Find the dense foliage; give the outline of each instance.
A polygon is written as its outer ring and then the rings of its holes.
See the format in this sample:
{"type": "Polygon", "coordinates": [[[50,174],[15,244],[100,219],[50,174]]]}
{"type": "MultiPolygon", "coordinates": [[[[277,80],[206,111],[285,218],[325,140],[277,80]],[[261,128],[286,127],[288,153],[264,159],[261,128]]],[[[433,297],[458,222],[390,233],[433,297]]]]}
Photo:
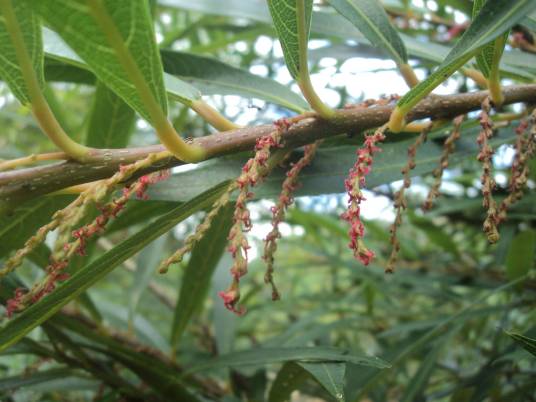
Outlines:
{"type": "Polygon", "coordinates": [[[536,401],[536,276],[536,193],[536,2],[529,0],[383,0],[189,0],[0,0],[0,315],[0,400],[5,401],[466,401],[536,401]]]}

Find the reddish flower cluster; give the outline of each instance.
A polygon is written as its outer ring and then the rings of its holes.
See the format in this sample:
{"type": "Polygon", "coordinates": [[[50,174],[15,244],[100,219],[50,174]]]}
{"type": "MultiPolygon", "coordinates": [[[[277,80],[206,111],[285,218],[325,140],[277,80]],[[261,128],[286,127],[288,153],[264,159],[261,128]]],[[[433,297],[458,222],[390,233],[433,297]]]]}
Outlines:
{"type": "Polygon", "coordinates": [[[233,258],[233,264],[231,268],[232,282],[229,288],[225,291],[218,294],[223,300],[226,307],[231,311],[240,315],[245,313],[244,307],[236,308],[237,304],[240,298],[239,284],[241,277],[248,273],[248,252],[250,246],[245,235],[252,227],[249,210],[247,208],[247,201],[253,197],[253,193],[249,191],[251,187],[257,185],[269,172],[273,166],[269,166],[268,160],[270,157],[272,148],[281,148],[280,142],[282,133],[290,127],[291,123],[285,119],[274,122],[276,130],[269,134],[258,139],[256,143],[254,157],[249,159],[242,169],[241,174],[236,181],[239,192],[235,206],[233,218],[233,224],[228,235],[229,245],[228,250],[231,254],[233,258]]]}
{"type": "MultiPolygon", "coordinates": [[[[75,240],[69,243],[63,244],[63,252],[62,256],[53,260],[46,269],[46,275],[44,279],[33,287],[28,293],[16,292],[15,296],[8,301],[8,317],[15,311],[20,311],[27,303],[34,303],[54,290],[58,282],[68,279],[69,275],[64,271],[68,264],[70,258],[75,252],[81,256],[85,256],[87,241],[93,236],[103,231],[109,220],[114,217],[123,210],[129,198],[134,194],[141,199],[147,199],[146,191],[149,185],[152,185],[169,177],[169,171],[163,171],[143,176],[139,179],[129,186],[124,188],[122,196],[98,208],[102,213],[94,219],[91,223],[72,231],[72,235],[75,240]]],[[[125,169],[120,166],[120,170],[125,169]]]]}
{"type": "Polygon", "coordinates": [[[294,202],[293,194],[297,187],[298,175],[304,167],[311,163],[318,147],[318,143],[314,143],[306,146],[304,150],[304,156],[287,171],[285,179],[282,185],[282,190],[275,206],[271,207],[272,217],[272,224],[273,228],[265,239],[265,243],[263,259],[267,263],[267,268],[264,280],[272,286],[272,300],[279,300],[280,296],[273,280],[274,262],[274,254],[277,248],[277,241],[281,236],[279,229],[279,225],[283,220],[285,216],[285,210],[294,202]]]}
{"type": "Polygon", "coordinates": [[[477,158],[482,164],[483,170],[481,177],[483,200],[483,205],[487,212],[487,215],[483,225],[484,230],[490,243],[496,243],[499,239],[499,234],[497,229],[498,217],[498,212],[496,203],[493,197],[492,193],[496,185],[495,181],[492,176],[492,161],[493,151],[488,142],[493,135],[492,121],[488,115],[491,109],[489,97],[482,104],[482,110],[480,116],[480,123],[482,130],[477,138],[477,142],[481,148],[477,158]]]}
{"type": "Polygon", "coordinates": [[[14,313],[19,310],[22,304],[23,300],[24,297],[27,292],[26,290],[21,288],[17,288],[15,291],[14,297],[10,299],[7,300],[6,305],[6,314],[8,318],[11,318],[14,313]]]}
{"type": "Polygon", "coordinates": [[[365,199],[362,193],[361,189],[365,184],[365,176],[370,173],[373,161],[373,155],[381,150],[375,145],[385,139],[383,126],[372,135],[366,137],[363,147],[357,150],[357,160],[354,166],[350,169],[348,178],[345,181],[345,185],[349,198],[347,211],[342,214],[341,218],[347,221],[350,225],[349,233],[350,241],[348,245],[353,251],[354,257],[360,261],[365,265],[368,265],[374,257],[374,253],[366,247],[363,241],[364,231],[364,226],[360,217],[360,204],[365,199]]]}

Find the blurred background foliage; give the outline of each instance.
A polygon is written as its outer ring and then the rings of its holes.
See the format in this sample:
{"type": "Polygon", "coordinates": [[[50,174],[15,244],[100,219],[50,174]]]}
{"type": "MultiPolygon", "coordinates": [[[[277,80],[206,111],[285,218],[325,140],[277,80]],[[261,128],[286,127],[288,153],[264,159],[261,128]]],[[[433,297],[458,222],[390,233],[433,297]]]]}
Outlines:
{"type": "MultiPolygon", "coordinates": [[[[534,351],[534,341],[508,336],[512,332],[536,339],[536,281],[534,277],[536,201],[533,168],[528,194],[510,213],[497,244],[489,246],[481,230],[484,215],[479,190],[480,167],[475,158],[477,123],[468,119],[450,168],[445,172],[441,196],[433,210],[424,214],[420,208],[432,180],[429,173],[436,167],[448,127],[434,131],[417,158],[416,176],[408,195],[410,205],[399,233],[402,249],[395,274],[385,276],[383,269],[390,252],[389,226],[394,217],[392,198],[402,181],[400,172],[412,135],[402,135],[388,141],[368,182],[367,200],[363,206],[368,244],[378,255],[370,267],[362,267],[347,248],[347,227],[339,218],[346,204],[342,184],[362,135],[327,140],[312,167],[304,171],[296,205],[290,211],[277,252],[275,277],[283,299],[271,303],[270,291],[263,281],[262,240],[270,228],[270,209],[282,175],[281,171],[257,191],[258,198],[251,206],[254,219],[252,262],[249,275],[242,282],[242,302],[249,311],[241,318],[226,311],[216,293],[228,287],[230,260],[224,251],[231,210],[223,211],[217,224],[189,258],[164,276],[154,273],[160,260],[178,248],[199,222],[203,212],[195,214],[133,256],[27,337],[0,355],[0,397],[2,401],[114,401],[118,400],[327,401],[536,401],[536,359],[521,344],[534,351]],[[335,347],[360,355],[378,356],[392,365],[386,370],[335,359],[314,367],[304,359],[288,357],[275,362],[258,348],[286,348],[298,351],[303,347],[335,347]],[[193,377],[183,374],[193,367],[198,369],[193,377]],[[231,360],[218,366],[218,355],[231,360]]],[[[298,90],[291,82],[264,2],[256,0],[159,0],[151,3],[160,48],[210,57],[298,90]]],[[[313,25],[310,52],[312,78],[323,100],[335,107],[406,90],[393,62],[357,35],[341,32],[338,26],[313,25]]],[[[97,105],[110,93],[99,96],[93,79],[49,56],[47,60],[48,98],[61,122],[79,141],[102,146],[141,146],[158,142],[150,127],[125,107],[121,142],[110,145],[104,137],[91,138],[111,111],[97,105]]],[[[196,170],[177,169],[172,178],[153,187],[148,201],[131,201],[127,209],[90,248],[86,257],[74,259],[74,269],[95,260],[150,222],[220,182],[238,175],[244,155],[209,162],[196,170]]],[[[382,1],[409,50],[411,62],[420,77],[427,75],[457,38],[451,33],[468,20],[472,2],[456,0],[418,1],[382,1]]],[[[229,80],[217,67],[194,58],[179,76],[203,89],[204,99],[238,124],[259,124],[292,114],[287,108],[247,95],[247,82],[229,80]]],[[[53,146],[40,132],[29,114],[0,83],[0,157],[7,159],[53,150],[53,146]]],[[[66,203],[69,196],[52,196],[28,202],[2,221],[0,229],[0,259],[14,250],[56,210],[66,203]]],[[[536,56],[507,46],[504,83],[533,81],[536,76],[536,56]]],[[[498,149],[494,160],[499,198],[505,196],[512,155],[513,124],[501,129],[494,143],[498,149]]],[[[177,130],[193,137],[214,131],[186,107],[173,102],[169,114],[177,130]]],[[[55,240],[51,237],[11,279],[29,285],[42,275],[41,269],[55,240]]],[[[474,82],[456,73],[437,93],[454,93],[477,89],[474,82]]],[[[315,14],[336,15],[323,1],[315,2],[315,14]]],[[[529,16],[521,27],[534,30],[536,18],[529,16]]],[[[9,286],[2,285],[2,298],[9,297],[9,286]]]]}

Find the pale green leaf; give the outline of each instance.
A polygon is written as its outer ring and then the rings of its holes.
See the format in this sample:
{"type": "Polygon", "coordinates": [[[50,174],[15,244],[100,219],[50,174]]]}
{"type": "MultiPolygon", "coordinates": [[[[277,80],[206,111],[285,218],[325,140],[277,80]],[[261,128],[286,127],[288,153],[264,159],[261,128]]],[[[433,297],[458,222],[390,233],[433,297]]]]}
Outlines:
{"type": "MultiPolygon", "coordinates": [[[[269,8],[278,37],[282,47],[287,67],[293,78],[297,79],[302,68],[307,69],[309,66],[300,66],[300,52],[306,51],[306,49],[299,49],[297,12],[296,0],[268,0],[269,8]]],[[[313,0],[304,0],[305,14],[305,24],[306,34],[308,38],[310,28],[313,3],[313,0]]]]}
{"type": "MultiPolygon", "coordinates": [[[[35,8],[49,27],[56,31],[69,46],[86,62],[99,79],[115,92],[144,118],[151,122],[150,116],[136,88],[120,62],[114,50],[91,13],[90,5],[84,0],[47,0],[33,3],[35,8]]],[[[162,65],[159,55],[147,2],[142,0],[107,0],[103,3],[120,33],[136,65],[161,109],[167,114],[167,102],[164,84],[162,65]]]]}
{"type": "Polygon", "coordinates": [[[362,34],[375,46],[383,50],[398,64],[407,64],[407,55],[405,47],[401,39],[395,29],[390,22],[386,12],[379,2],[367,0],[329,0],[329,2],[342,16],[346,18],[359,29],[362,34]]]}
{"type": "MultiPolygon", "coordinates": [[[[32,64],[34,72],[41,87],[44,81],[43,64],[43,49],[41,33],[41,29],[38,18],[35,14],[31,3],[26,0],[16,0],[11,1],[14,13],[22,35],[24,43],[32,64]]],[[[30,96],[16,54],[15,46],[7,29],[4,16],[0,13],[0,78],[6,82],[17,99],[23,104],[30,104],[30,96]]]]}

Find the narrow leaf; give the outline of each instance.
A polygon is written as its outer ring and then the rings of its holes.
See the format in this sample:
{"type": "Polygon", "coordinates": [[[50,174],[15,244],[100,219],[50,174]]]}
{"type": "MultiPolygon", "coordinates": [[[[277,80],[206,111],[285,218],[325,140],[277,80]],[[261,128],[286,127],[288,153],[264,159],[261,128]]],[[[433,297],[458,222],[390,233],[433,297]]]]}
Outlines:
{"type": "Polygon", "coordinates": [[[162,50],[161,53],[164,69],[168,73],[181,79],[195,86],[205,95],[237,95],[259,99],[274,103],[295,111],[300,112],[308,108],[307,103],[298,95],[286,87],[271,79],[257,76],[246,71],[232,66],[213,58],[190,53],[167,50],[162,50]]]}
{"type": "MultiPolygon", "coordinates": [[[[39,85],[43,85],[44,80],[43,65],[43,49],[41,33],[41,29],[38,18],[35,14],[33,4],[25,0],[10,0],[12,4],[13,10],[22,35],[25,46],[33,66],[33,72],[37,77],[39,85]]],[[[16,47],[12,40],[6,25],[6,21],[3,15],[0,13],[0,78],[7,83],[11,91],[22,104],[30,104],[30,94],[18,61],[16,47]]]]}
{"type": "MultiPolygon", "coordinates": [[[[299,49],[297,12],[296,0],[268,0],[269,8],[278,37],[282,47],[287,67],[291,75],[294,79],[298,79],[299,74],[302,68],[307,69],[309,66],[300,66],[300,51],[305,51],[305,49],[299,49]]],[[[310,30],[313,0],[305,0],[305,21],[307,36],[310,30]]]]}
{"type": "Polygon", "coordinates": [[[193,366],[187,371],[189,374],[210,369],[214,369],[239,366],[256,365],[260,365],[292,361],[309,362],[350,362],[356,364],[380,368],[385,368],[390,367],[388,363],[376,357],[362,356],[353,354],[347,350],[329,347],[290,347],[288,348],[261,348],[231,353],[227,354],[193,366]]]}
{"type": "Polygon", "coordinates": [[[515,342],[526,350],[534,356],[536,356],[536,339],[533,339],[523,335],[517,333],[509,332],[505,331],[507,335],[509,335],[515,342]]]}
{"type": "Polygon", "coordinates": [[[344,388],[346,369],[346,363],[301,363],[297,363],[310,373],[337,401],[345,402],[344,388]]]}
{"type": "Polygon", "coordinates": [[[406,49],[400,37],[395,29],[390,22],[386,12],[380,2],[367,0],[329,0],[329,3],[344,17],[360,30],[367,39],[375,46],[383,50],[399,65],[407,63],[407,54],[406,49]]]}
{"type": "MultiPolygon", "coordinates": [[[[61,36],[64,41],[87,63],[99,79],[115,92],[144,118],[151,122],[150,115],[128,74],[123,67],[105,35],[92,15],[90,5],[84,0],[49,0],[33,2],[34,7],[48,25],[61,36]]],[[[142,0],[108,0],[103,3],[120,33],[138,69],[141,73],[152,94],[163,111],[167,113],[167,102],[164,83],[162,66],[155,39],[152,22],[147,2],[142,0]]]]}
{"type": "Polygon", "coordinates": [[[4,327],[0,329],[0,351],[15,343],[30,331],[51,317],[66,304],[78,296],[100,279],[105,276],[120,264],[177,224],[199,210],[208,207],[221,193],[226,187],[227,182],[212,189],[167,213],[115,247],[81,269],[61,285],[52,293],[31,306],[6,323],[4,327]]]}
{"type": "Polygon", "coordinates": [[[534,9],[536,9],[536,2],[529,0],[494,0],[486,3],[468,29],[449,53],[443,62],[428,78],[417,85],[398,101],[397,108],[406,113],[420,100],[424,97],[472,58],[481,48],[508,30],[534,9]]]}
{"type": "Polygon", "coordinates": [[[229,205],[220,211],[203,237],[194,248],[182,279],[180,294],[175,308],[171,333],[171,345],[176,346],[194,313],[202,307],[209,287],[212,276],[220,258],[225,249],[227,238],[232,221],[233,207],[229,205]]]}

